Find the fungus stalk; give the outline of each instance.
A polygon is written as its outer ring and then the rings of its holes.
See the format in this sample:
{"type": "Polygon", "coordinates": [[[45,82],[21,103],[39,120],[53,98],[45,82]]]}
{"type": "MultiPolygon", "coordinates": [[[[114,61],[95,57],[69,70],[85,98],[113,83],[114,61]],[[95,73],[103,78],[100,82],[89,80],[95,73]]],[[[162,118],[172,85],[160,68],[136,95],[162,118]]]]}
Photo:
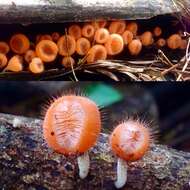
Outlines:
{"type": "Polygon", "coordinates": [[[78,157],[77,160],[78,161],[79,173],[80,178],[83,179],[87,177],[89,170],[90,164],[90,160],[89,156],[88,151],[78,157]]]}
{"type": "Polygon", "coordinates": [[[127,178],[127,162],[124,160],[120,158],[118,158],[117,165],[117,181],[115,182],[115,186],[117,189],[121,188],[126,184],[127,178]]]}

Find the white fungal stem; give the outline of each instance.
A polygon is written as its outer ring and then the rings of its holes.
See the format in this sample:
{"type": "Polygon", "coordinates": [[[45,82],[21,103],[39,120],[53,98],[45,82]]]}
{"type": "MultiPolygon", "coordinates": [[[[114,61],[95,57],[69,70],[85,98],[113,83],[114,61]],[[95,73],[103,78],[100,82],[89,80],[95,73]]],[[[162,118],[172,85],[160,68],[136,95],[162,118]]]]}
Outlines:
{"type": "Polygon", "coordinates": [[[117,189],[121,188],[126,184],[127,178],[127,162],[124,160],[120,158],[118,158],[117,167],[117,181],[115,182],[115,186],[117,189]]]}
{"type": "Polygon", "coordinates": [[[87,177],[89,170],[90,165],[90,161],[88,152],[86,152],[77,158],[79,170],[79,175],[81,179],[83,179],[87,177]]]}

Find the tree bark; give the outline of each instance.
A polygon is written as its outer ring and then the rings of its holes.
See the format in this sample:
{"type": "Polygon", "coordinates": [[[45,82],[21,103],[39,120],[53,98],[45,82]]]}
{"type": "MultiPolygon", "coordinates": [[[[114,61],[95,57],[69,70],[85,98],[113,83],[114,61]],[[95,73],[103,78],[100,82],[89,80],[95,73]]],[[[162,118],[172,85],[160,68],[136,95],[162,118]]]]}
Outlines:
{"type": "MultiPolygon", "coordinates": [[[[180,6],[178,7],[174,6],[173,0],[116,0],[92,0],[47,0],[8,0],[0,2],[0,23],[24,23],[28,24],[33,23],[44,23],[42,22],[50,23],[54,22],[58,23],[76,21],[83,21],[99,19],[137,19],[150,18],[159,15],[169,14],[181,11],[180,6]]],[[[182,3],[188,6],[190,2],[183,0],[182,3]]]]}
{"type": "MultiPolygon", "coordinates": [[[[101,134],[97,144],[90,152],[91,163],[90,172],[87,178],[81,181],[78,176],[78,170],[76,162],[76,158],[67,158],[62,155],[56,153],[49,149],[43,139],[42,134],[42,120],[4,114],[0,114],[0,188],[5,190],[14,189],[14,190],[27,189],[31,190],[36,189],[40,190],[50,189],[63,190],[76,189],[110,189],[108,190],[114,189],[114,182],[116,175],[116,159],[111,152],[108,143],[108,134],[101,134]]],[[[181,190],[190,189],[189,183],[190,179],[190,153],[187,153],[168,148],[167,146],[159,145],[152,145],[150,150],[142,160],[129,164],[128,175],[128,181],[126,185],[123,189],[132,190],[181,190]]]]}

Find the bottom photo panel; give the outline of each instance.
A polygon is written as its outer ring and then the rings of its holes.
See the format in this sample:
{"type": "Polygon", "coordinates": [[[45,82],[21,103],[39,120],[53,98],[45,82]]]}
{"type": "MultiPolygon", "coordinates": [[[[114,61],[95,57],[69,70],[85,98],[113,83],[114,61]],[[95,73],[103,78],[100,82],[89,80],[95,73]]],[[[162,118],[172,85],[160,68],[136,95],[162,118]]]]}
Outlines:
{"type": "Polygon", "coordinates": [[[114,189],[137,190],[190,190],[190,84],[164,83],[116,83],[94,82],[17,82],[2,82],[0,84],[0,189],[5,190],[83,190],[110,190],[114,189]]]}

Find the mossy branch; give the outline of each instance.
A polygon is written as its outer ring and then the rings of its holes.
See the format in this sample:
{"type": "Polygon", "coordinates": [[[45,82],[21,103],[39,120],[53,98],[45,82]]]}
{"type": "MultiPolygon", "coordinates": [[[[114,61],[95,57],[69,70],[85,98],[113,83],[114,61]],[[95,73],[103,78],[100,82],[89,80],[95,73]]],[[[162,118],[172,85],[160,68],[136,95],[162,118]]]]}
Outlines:
{"type": "MultiPolygon", "coordinates": [[[[11,189],[17,190],[24,189],[44,189],[57,190],[62,189],[66,190],[73,189],[110,189],[115,189],[114,182],[116,175],[116,159],[111,152],[108,143],[108,135],[102,133],[95,148],[90,151],[91,163],[89,176],[84,180],[79,179],[78,174],[78,170],[75,158],[67,158],[50,150],[44,141],[42,135],[42,120],[15,116],[12,115],[0,114],[0,189],[8,190],[11,189]]],[[[189,189],[190,173],[190,153],[187,153],[174,150],[162,145],[152,145],[151,149],[147,155],[141,160],[130,164],[128,174],[128,182],[124,189],[131,190],[148,190],[152,189],[157,190],[172,190],[189,189]]]]}

